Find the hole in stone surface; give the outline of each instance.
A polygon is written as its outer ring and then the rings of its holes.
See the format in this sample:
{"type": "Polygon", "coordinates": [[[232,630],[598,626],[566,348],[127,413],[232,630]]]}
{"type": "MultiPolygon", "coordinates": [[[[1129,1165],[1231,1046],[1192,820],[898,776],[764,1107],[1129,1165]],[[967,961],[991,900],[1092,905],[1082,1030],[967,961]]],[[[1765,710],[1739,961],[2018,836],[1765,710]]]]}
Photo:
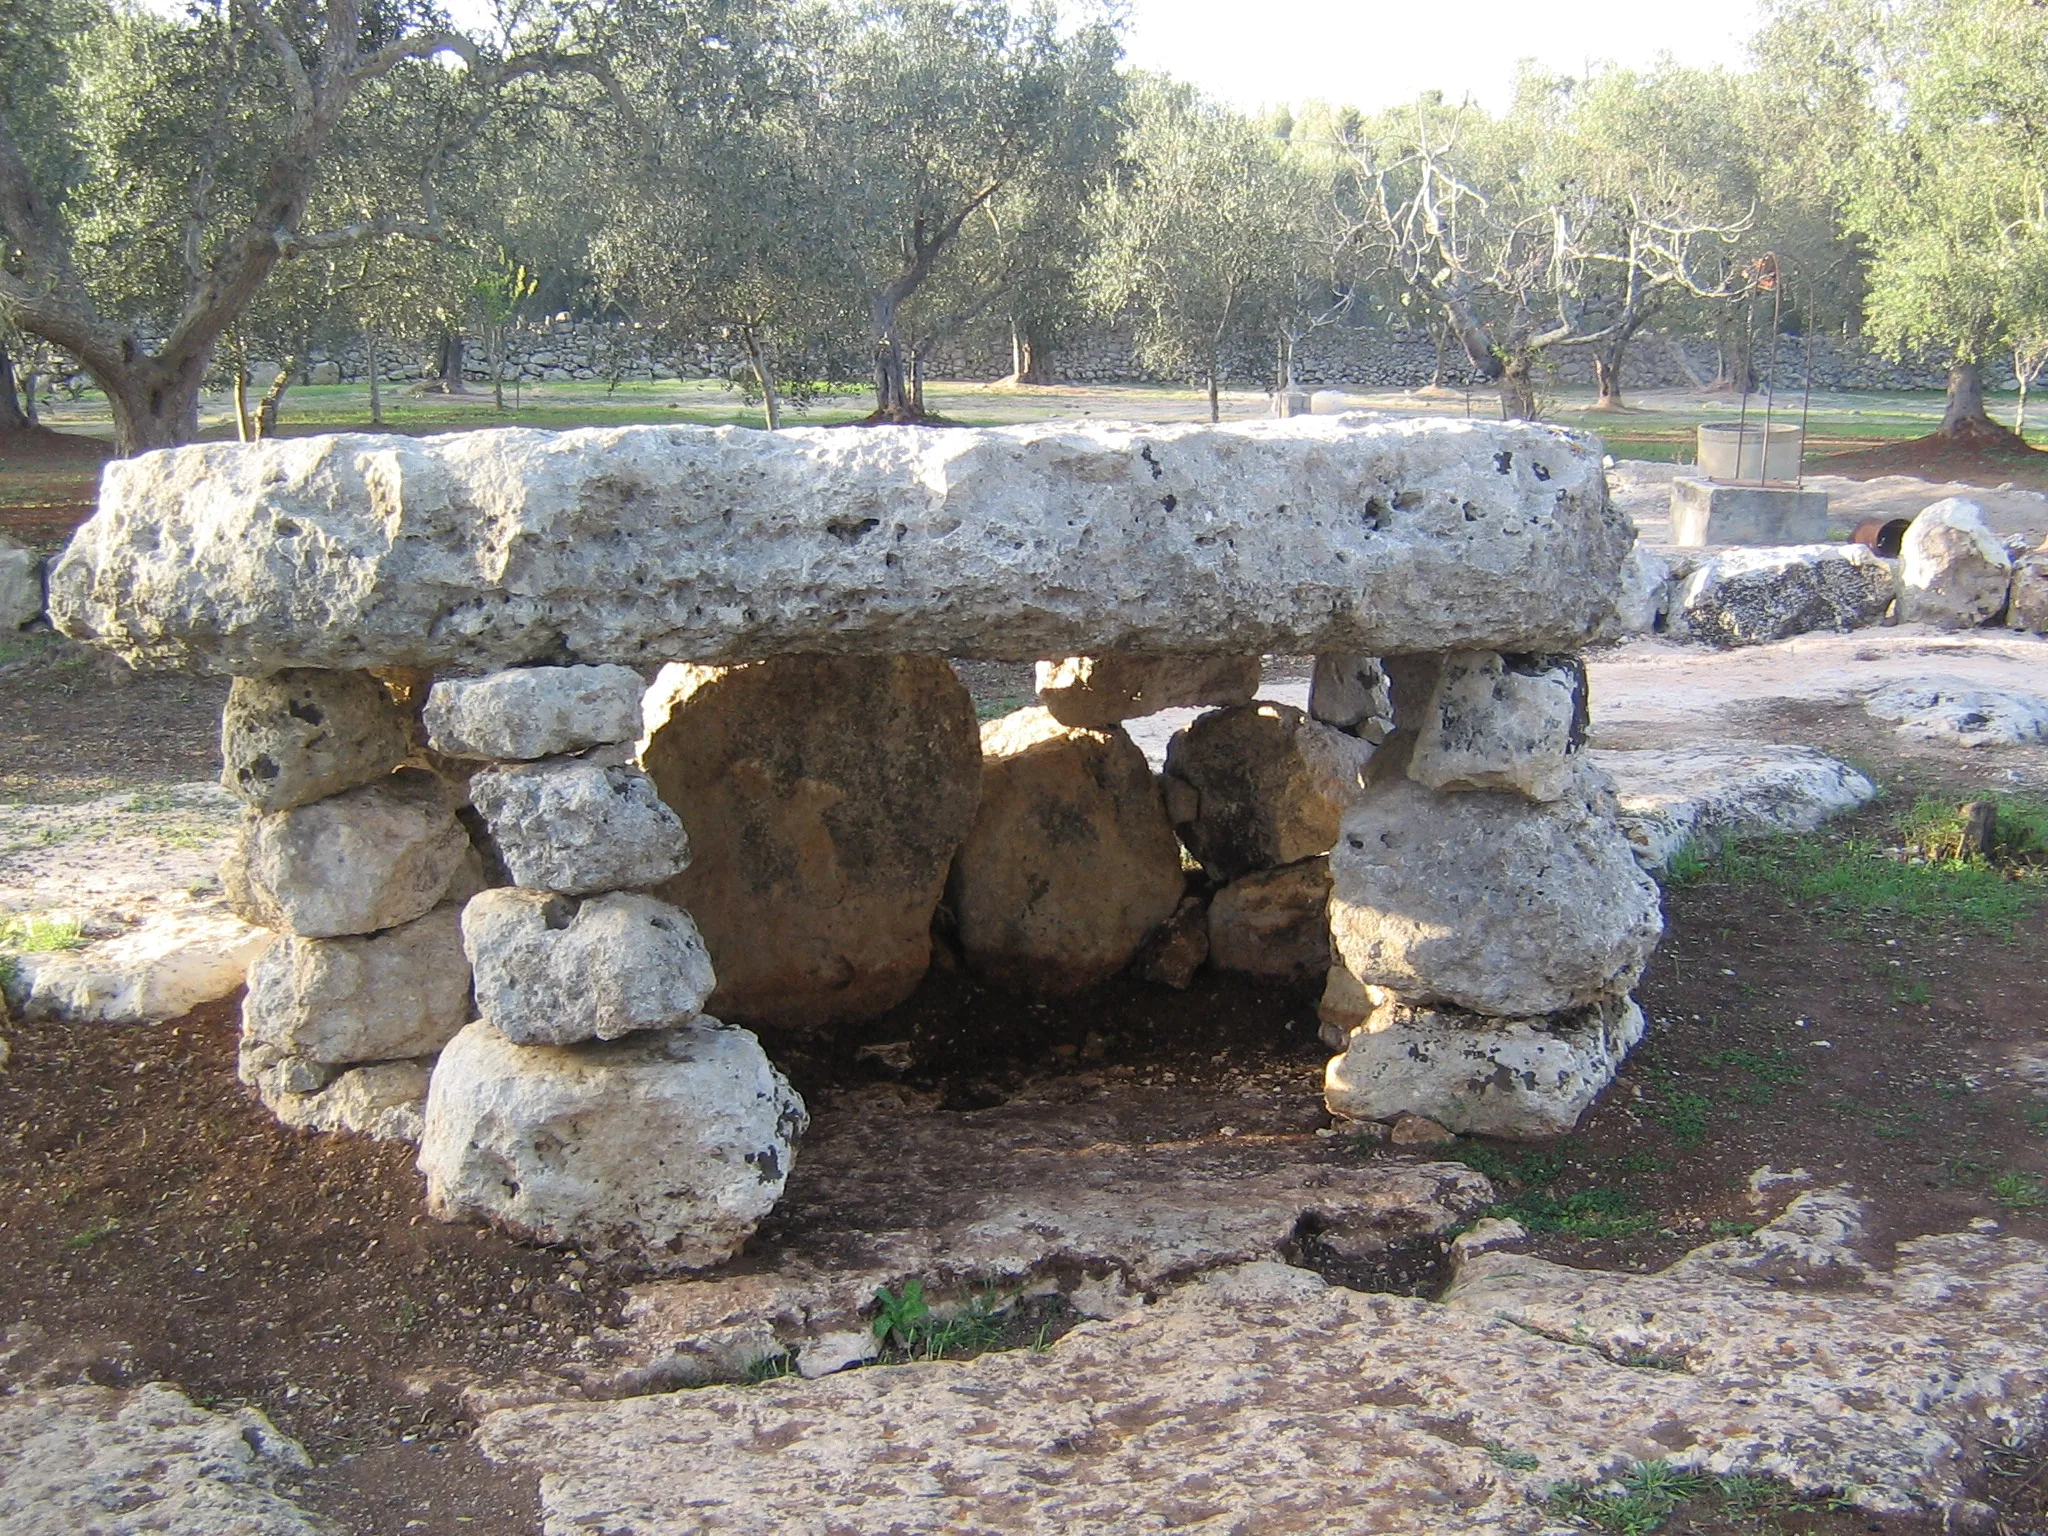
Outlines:
{"type": "Polygon", "coordinates": [[[1440,1295],[1451,1279],[1448,1241],[1432,1233],[1382,1239],[1376,1234],[1332,1231],[1322,1213],[1313,1209],[1303,1212],[1281,1255],[1288,1263],[1311,1270],[1330,1283],[1355,1290],[1430,1299],[1440,1295]]]}
{"type": "Polygon", "coordinates": [[[827,532],[844,544],[852,545],[880,526],[879,519],[870,517],[857,520],[847,519],[835,520],[827,524],[827,532]]]}

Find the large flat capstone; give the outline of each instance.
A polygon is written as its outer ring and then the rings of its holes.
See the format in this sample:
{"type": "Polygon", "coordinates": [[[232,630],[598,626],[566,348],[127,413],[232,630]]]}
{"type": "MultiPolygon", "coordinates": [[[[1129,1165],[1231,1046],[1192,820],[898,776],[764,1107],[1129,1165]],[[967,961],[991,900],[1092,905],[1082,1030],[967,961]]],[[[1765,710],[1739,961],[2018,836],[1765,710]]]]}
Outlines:
{"type": "Polygon", "coordinates": [[[1576,649],[1612,612],[1633,526],[1607,499],[1597,441],[1552,426],[1349,416],[1209,426],[1054,423],[983,430],[640,427],[555,433],[511,428],[423,438],[354,434],[163,450],[108,465],[98,511],[50,574],[50,610],[59,627],[141,664],[264,676],[283,667],[493,669],[523,662],[747,661],[794,653],[949,654],[1016,660],[1122,651],[1151,655],[1576,649]]]}

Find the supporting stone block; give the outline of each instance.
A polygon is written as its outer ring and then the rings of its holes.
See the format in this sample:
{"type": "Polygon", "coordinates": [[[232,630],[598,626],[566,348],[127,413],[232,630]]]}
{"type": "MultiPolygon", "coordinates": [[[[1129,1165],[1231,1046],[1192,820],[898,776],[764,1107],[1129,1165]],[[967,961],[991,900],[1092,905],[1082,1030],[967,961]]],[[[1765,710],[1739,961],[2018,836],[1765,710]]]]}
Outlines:
{"type": "Polygon", "coordinates": [[[1825,491],[1776,486],[1728,485],[1690,477],[1676,477],[1672,483],[1671,522],[1673,543],[1683,547],[1722,545],[1772,546],[1820,543],[1826,541],[1828,496],[1825,491]]]}

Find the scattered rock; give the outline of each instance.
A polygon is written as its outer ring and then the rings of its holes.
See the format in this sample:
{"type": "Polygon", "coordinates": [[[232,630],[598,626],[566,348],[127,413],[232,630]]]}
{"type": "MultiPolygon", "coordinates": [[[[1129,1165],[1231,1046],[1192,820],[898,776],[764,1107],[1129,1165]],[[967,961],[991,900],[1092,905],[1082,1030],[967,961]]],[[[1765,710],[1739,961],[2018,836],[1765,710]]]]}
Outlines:
{"type": "Polygon", "coordinates": [[[404,717],[380,682],[367,673],[294,668],[263,678],[238,677],[233,681],[222,715],[221,742],[222,761],[221,784],[260,812],[282,812],[380,780],[404,761],[409,751],[404,717]]]}
{"type": "Polygon", "coordinates": [[[1943,678],[1883,685],[1865,698],[1865,711],[1876,718],[1896,722],[1897,733],[1910,739],[1970,747],[2024,745],[2048,742],[2048,697],[2018,691],[1975,687],[1943,678]]]}
{"type": "Polygon", "coordinates": [[[1314,657],[1307,709],[1312,719],[1375,744],[1384,741],[1394,728],[1392,689],[1385,671],[1378,658],[1352,654],[1327,654],[1314,657]]]}
{"type": "Polygon", "coordinates": [[[621,892],[580,899],[544,891],[504,888],[479,893],[461,912],[461,942],[475,971],[478,1012],[504,1038],[519,1045],[567,1045],[594,1038],[607,1041],[636,1031],[674,1027],[697,1016],[716,981],[704,943],[689,914],[652,896],[621,892]]]}
{"type": "Polygon", "coordinates": [[[0,536],[0,632],[18,629],[42,617],[44,610],[43,563],[33,550],[0,536]]]}
{"type": "Polygon", "coordinates": [[[1393,1119],[1388,1139],[1392,1146],[1433,1146],[1456,1140],[1456,1134],[1441,1124],[1425,1116],[1406,1111],[1393,1119]]]}
{"type": "Polygon", "coordinates": [[[2013,629],[2048,634],[2048,542],[2021,556],[2014,562],[2007,616],[2008,625],[2013,629]]]}
{"type": "Polygon", "coordinates": [[[638,673],[622,665],[521,667],[467,679],[444,679],[434,682],[424,704],[423,723],[434,750],[456,757],[507,760],[531,760],[579,752],[594,746],[631,740],[639,733],[642,683],[638,673]]]}
{"type": "Polygon", "coordinates": [[[642,764],[689,834],[692,862],[662,893],[694,915],[717,962],[719,989],[708,1006],[721,1016],[806,1030],[879,1015],[909,996],[930,965],[932,921],[955,850],[973,823],[982,773],[979,729],[971,697],[943,658],[791,656],[736,668],[665,666],[647,695],[642,764]]]}
{"type": "Polygon", "coordinates": [[[1588,718],[1585,668],[1575,656],[1505,657],[1493,652],[1460,652],[1446,657],[1406,769],[1411,779],[1440,790],[1514,790],[1533,800],[1552,801],[1565,794],[1573,776],[1570,757],[1584,742],[1588,718]]]}
{"type": "Polygon", "coordinates": [[[1064,726],[1096,730],[1169,708],[1235,705],[1250,702],[1262,682],[1260,656],[1194,656],[1146,657],[1115,654],[1095,657],[1079,656],[1037,663],[1036,688],[1039,703],[1064,726]]]}
{"type": "Polygon", "coordinates": [[[576,896],[655,885],[681,872],[690,862],[690,843],[676,814],[663,803],[652,781],[639,769],[626,765],[567,758],[483,770],[470,781],[471,801],[487,823],[500,856],[518,886],[576,896]]]}
{"type": "Polygon", "coordinates": [[[1526,1241],[1529,1234],[1521,1222],[1511,1219],[1487,1217],[1481,1220],[1453,1240],[1451,1247],[1454,1265],[1459,1265],[1480,1253],[1526,1241]]]}
{"type": "Polygon", "coordinates": [[[2048,1252],[2024,1239],[1955,1233],[1901,1244],[1896,1270],[1816,1291],[1729,1263],[1740,1249],[1717,1243],[1652,1276],[1575,1269],[1502,1252],[1473,1255],[1444,1303],[1351,1290],[1269,1259],[1211,1273],[1153,1304],[1071,1332],[1045,1352],[991,1352],[971,1361],[839,1373],[821,1379],[523,1408],[491,1414],[478,1429],[485,1454],[540,1477],[549,1527],[654,1536],[714,1521],[735,1536],[769,1536],[856,1509],[861,1528],[927,1534],[986,1525],[1037,1536],[1117,1525],[1135,1508],[1224,1529],[1412,1533],[1416,1536],[1532,1536],[1559,1528],[1543,1497],[1555,1483],[1600,1484],[1629,1461],[1665,1460],[1706,1473],[1780,1477],[1804,1497],[1841,1497],[1870,1514],[1982,1514],[1968,1492],[1995,1444],[2027,1442],[2048,1423],[2048,1252]],[[1162,1447],[1169,1447],[1174,1503],[1162,1504],[1162,1447]],[[1641,1369],[1643,1355],[1683,1360],[1683,1369],[1641,1369]],[[1518,1467],[1500,1448],[1538,1458],[1518,1467]]]}
{"type": "Polygon", "coordinates": [[[1675,851],[1687,847],[1708,856],[1726,842],[1752,836],[1808,832],[1874,798],[1877,789],[1862,773],[1814,749],[1799,746],[1721,747],[1693,745],[1675,749],[1595,750],[1587,755],[1591,765],[1613,778],[1621,826],[1645,871],[1661,875],[1675,851]]]}
{"type": "Polygon", "coordinates": [[[1924,623],[1947,629],[1973,628],[1998,619],[2006,609],[2012,574],[2012,559],[1985,523],[1981,509],[1972,501],[1950,497],[1928,507],[1914,518],[1901,545],[1898,590],[1899,622],[1924,623]]]}
{"type": "Polygon", "coordinates": [[[1672,605],[1674,584],[1681,578],[1668,555],[1638,543],[1633,547],[1621,570],[1619,602],[1613,619],[1599,638],[1620,640],[1654,633],[1664,625],[1672,605]]]}
{"type": "Polygon", "coordinates": [[[1312,983],[1324,977],[1331,963],[1327,906],[1331,885],[1328,856],[1317,856],[1278,868],[1245,875],[1216,892],[1208,908],[1208,960],[1215,969],[1293,983],[1312,983]]]}
{"type": "Polygon", "coordinates": [[[76,949],[12,955],[4,995],[24,1018],[53,1018],[85,1023],[132,1025],[177,1018],[201,1004],[229,996],[241,985],[251,964],[272,941],[272,934],[208,903],[163,904],[132,930],[76,949]]]}
{"type": "Polygon", "coordinates": [[[1372,745],[1312,719],[1293,705],[1262,702],[1212,712],[1173,736],[1166,753],[1165,776],[1193,789],[1194,816],[1175,824],[1183,842],[1216,880],[1224,881],[1328,852],[1335,841],[1340,816],[1361,795],[1361,774],[1372,745]]]}
{"type": "Polygon", "coordinates": [[[446,904],[411,922],[370,936],[322,939],[285,935],[271,944],[251,966],[242,1011],[243,1036],[321,1064],[346,1064],[432,1056],[471,1019],[470,966],[463,953],[460,906],[446,904]]]}
{"type": "Polygon", "coordinates": [[[349,1132],[381,1140],[420,1141],[432,1063],[423,1059],[375,1063],[340,1072],[326,1087],[306,1094],[269,1089],[272,1079],[260,1076],[255,1086],[264,1103],[281,1122],[291,1127],[325,1133],[349,1132]]]}
{"type": "Polygon", "coordinates": [[[749,1032],[702,1017],[692,1025],[579,1046],[515,1046],[482,1021],[469,1025],[443,1052],[432,1075],[419,1158],[430,1216],[447,1221],[486,1220],[541,1243],[575,1243],[598,1257],[618,1255],[659,1268],[696,1268],[720,1263],[738,1250],[780,1196],[808,1119],[801,1101],[749,1032]]]}
{"type": "Polygon", "coordinates": [[[1197,895],[1184,898],[1171,916],[1154,931],[1137,958],[1134,968],[1143,980],[1185,991],[1210,954],[1207,903],[1197,895]]]}
{"type": "Polygon", "coordinates": [[[1551,804],[1536,805],[1517,795],[1482,792],[1440,795],[1403,778],[1388,782],[1346,815],[1332,865],[1331,932],[1339,956],[1354,976],[1418,1004],[1433,1001],[1502,1018],[1532,1018],[1588,1005],[1625,992],[1639,976],[1662,931],[1659,888],[1637,865],[1629,842],[1583,779],[1571,794],[1551,804]]]}
{"type": "Polygon", "coordinates": [[[1719,552],[1702,561],[1680,587],[1668,624],[1672,634],[1721,647],[1756,645],[1818,630],[1848,631],[1882,620],[1893,600],[1896,586],[1890,565],[1863,546],[1822,544],[1776,548],[1740,548],[1719,552]]]}
{"type": "Polygon", "coordinates": [[[1000,983],[1047,995],[1075,992],[1106,980],[1126,967],[1151,933],[1177,909],[1184,891],[1180,852],[1144,756],[1121,728],[1085,732],[1064,727],[1044,709],[1032,707],[982,726],[983,782],[979,813],[955,860],[948,891],[963,951],[972,969],[1000,983]]]}
{"type": "Polygon", "coordinates": [[[1386,1001],[1350,1036],[1346,1050],[1327,1064],[1324,1099],[1332,1113],[1355,1119],[1382,1120],[1407,1112],[1426,1116],[1453,1131],[1532,1140],[1570,1132],[1644,1033],[1644,1017],[1633,1000],[1624,998],[1558,1018],[1498,1019],[1386,1001]]]}
{"type": "Polygon", "coordinates": [[[371,933],[409,923],[439,904],[473,858],[471,842],[451,809],[439,779],[424,770],[408,769],[357,789],[284,812],[251,813],[220,872],[229,907],[250,922],[307,937],[328,938],[371,933]]]}
{"type": "Polygon", "coordinates": [[[1347,1047],[1352,1030],[1362,1026],[1369,1015],[1389,995],[1379,988],[1368,989],[1340,963],[1332,963],[1327,970],[1324,989],[1318,1003],[1319,1039],[1332,1050],[1341,1051],[1347,1047]]]}
{"type": "Polygon", "coordinates": [[[169,1383],[155,1382],[127,1390],[85,1385],[21,1390],[0,1396],[0,1527],[13,1536],[124,1536],[157,1531],[180,1536],[327,1536],[328,1528],[275,1491],[279,1479],[311,1466],[305,1452],[252,1407],[215,1411],[198,1408],[169,1383]]]}
{"type": "Polygon", "coordinates": [[[803,1379],[811,1380],[872,1361],[879,1355],[880,1345],[872,1328],[833,1331],[806,1342],[797,1355],[797,1372],[803,1379]]]}
{"type": "Polygon", "coordinates": [[[1085,653],[1223,655],[1574,649],[1609,614],[1633,527],[1607,495],[1595,439],[1543,424],[1303,418],[1217,426],[1051,423],[988,429],[794,429],[767,435],[675,424],[551,433],[512,428],[420,438],[352,434],[193,446],[111,462],[98,509],[50,573],[50,610],[68,635],[95,638],[134,661],[258,676],[292,665],[490,671],[563,651],[585,661],[731,663],[804,653],[971,655],[1014,662],[1085,653]],[[305,526],[319,528],[323,559],[284,557],[305,526]]]}

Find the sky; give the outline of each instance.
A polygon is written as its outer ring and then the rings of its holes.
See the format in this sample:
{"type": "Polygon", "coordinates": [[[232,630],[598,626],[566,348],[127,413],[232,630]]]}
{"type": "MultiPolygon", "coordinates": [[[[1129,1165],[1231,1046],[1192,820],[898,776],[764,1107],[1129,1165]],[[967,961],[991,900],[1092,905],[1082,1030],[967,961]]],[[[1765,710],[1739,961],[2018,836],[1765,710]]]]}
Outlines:
{"type": "Polygon", "coordinates": [[[1126,58],[1137,67],[1171,73],[1245,110],[1319,99],[1372,111],[1438,88],[1453,101],[1469,96],[1490,109],[1505,107],[1518,60],[1531,57],[1548,70],[1577,76],[1597,61],[1642,67],[1665,52],[1685,65],[1739,65],[1759,17],[1753,0],[1370,0],[1133,0],[1126,58]]]}

